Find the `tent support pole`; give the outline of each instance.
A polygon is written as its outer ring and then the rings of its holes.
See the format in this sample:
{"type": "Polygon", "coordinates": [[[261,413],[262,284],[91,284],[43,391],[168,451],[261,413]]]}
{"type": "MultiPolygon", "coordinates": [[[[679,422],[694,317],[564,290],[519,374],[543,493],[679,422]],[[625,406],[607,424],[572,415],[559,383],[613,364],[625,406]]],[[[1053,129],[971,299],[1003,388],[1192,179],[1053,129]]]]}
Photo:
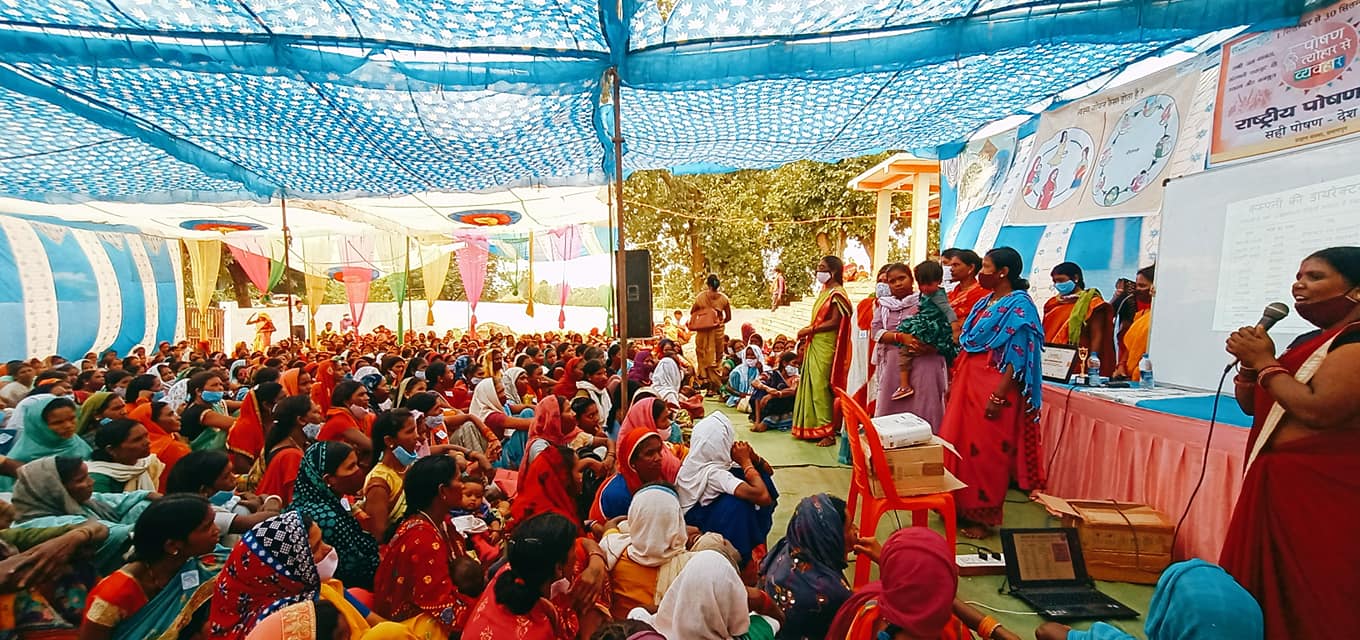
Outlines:
{"type": "Polygon", "coordinates": [[[403,278],[403,297],[397,301],[397,344],[400,346],[404,345],[404,321],[403,304],[409,296],[410,252],[411,245],[409,236],[404,237],[405,245],[405,258],[403,278]]]}
{"type": "MultiPolygon", "coordinates": [[[[286,282],[288,278],[290,269],[289,249],[290,245],[290,231],[287,220],[286,198],[280,197],[281,211],[281,221],[284,250],[283,254],[285,271],[284,276],[286,282]]],[[[288,291],[289,295],[287,305],[288,331],[287,333],[290,344],[293,340],[294,312],[294,300],[295,292],[289,282],[288,291]]]]}
{"type": "MultiPolygon", "coordinates": [[[[621,80],[616,66],[609,70],[613,113],[613,126],[612,139],[614,155],[614,203],[616,207],[616,222],[617,244],[615,252],[616,272],[615,298],[616,302],[616,312],[615,316],[620,346],[621,373],[626,379],[626,368],[628,360],[627,304],[628,290],[626,273],[624,208],[623,139],[621,128],[621,80]]],[[[626,412],[630,402],[625,385],[620,396],[621,408],[626,412]]]]}

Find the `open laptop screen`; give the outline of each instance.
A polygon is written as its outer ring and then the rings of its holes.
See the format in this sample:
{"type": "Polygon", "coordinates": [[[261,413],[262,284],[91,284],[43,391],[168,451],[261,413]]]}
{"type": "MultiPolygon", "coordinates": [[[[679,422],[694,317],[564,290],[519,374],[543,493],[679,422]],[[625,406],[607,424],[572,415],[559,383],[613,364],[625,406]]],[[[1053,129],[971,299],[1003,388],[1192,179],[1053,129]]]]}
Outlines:
{"type": "Polygon", "coordinates": [[[1070,581],[1078,579],[1067,533],[1061,529],[1051,531],[1014,533],[1014,556],[1018,571],[1020,581],[1028,583],[1039,581],[1070,581]]]}

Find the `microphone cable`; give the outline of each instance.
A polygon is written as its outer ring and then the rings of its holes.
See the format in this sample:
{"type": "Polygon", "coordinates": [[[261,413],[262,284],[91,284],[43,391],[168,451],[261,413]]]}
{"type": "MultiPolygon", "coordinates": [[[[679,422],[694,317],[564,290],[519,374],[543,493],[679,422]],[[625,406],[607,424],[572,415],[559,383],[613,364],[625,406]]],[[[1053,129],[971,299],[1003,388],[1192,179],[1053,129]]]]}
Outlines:
{"type": "Polygon", "coordinates": [[[1205,442],[1201,465],[1201,470],[1197,481],[1183,512],[1176,525],[1171,543],[1171,552],[1174,556],[1176,543],[1182,527],[1205,479],[1210,448],[1215,428],[1218,409],[1222,396],[1222,392],[1228,373],[1234,368],[1230,365],[1222,374],[1215,393],[1208,430],[1205,442]]]}

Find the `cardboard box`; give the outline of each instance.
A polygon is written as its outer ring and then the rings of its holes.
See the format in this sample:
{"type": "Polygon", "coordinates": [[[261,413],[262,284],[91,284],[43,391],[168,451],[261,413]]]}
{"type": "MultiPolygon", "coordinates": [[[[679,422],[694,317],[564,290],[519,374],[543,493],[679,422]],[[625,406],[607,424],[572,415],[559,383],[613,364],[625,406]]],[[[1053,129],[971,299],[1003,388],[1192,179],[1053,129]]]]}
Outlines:
{"type": "MultiPolygon", "coordinates": [[[[892,478],[899,496],[911,496],[952,491],[967,486],[944,468],[944,456],[947,449],[954,456],[952,445],[936,436],[928,443],[895,449],[885,449],[884,453],[888,466],[888,473],[892,478]]],[[[870,472],[870,491],[875,498],[886,497],[876,474],[870,472]]],[[[869,456],[867,443],[862,443],[867,460],[869,456]]]]}
{"type": "Polygon", "coordinates": [[[1142,584],[1155,584],[1172,559],[1171,547],[1175,525],[1166,515],[1147,505],[1114,501],[1068,500],[1041,493],[1035,497],[1050,513],[1061,518],[1062,526],[1077,529],[1088,571],[1093,579],[1142,584]]]}

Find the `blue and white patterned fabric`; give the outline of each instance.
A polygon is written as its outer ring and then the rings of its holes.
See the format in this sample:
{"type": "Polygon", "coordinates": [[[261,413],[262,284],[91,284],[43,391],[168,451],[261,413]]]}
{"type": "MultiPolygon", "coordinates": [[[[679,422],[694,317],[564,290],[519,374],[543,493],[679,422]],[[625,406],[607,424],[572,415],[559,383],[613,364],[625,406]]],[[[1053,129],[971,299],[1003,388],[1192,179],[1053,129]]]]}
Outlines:
{"type": "Polygon", "coordinates": [[[111,347],[124,354],[136,345],[152,347],[159,341],[174,341],[183,335],[182,309],[183,287],[179,241],[140,235],[135,229],[96,225],[74,224],[63,221],[0,216],[0,314],[8,320],[0,335],[0,357],[7,359],[58,354],[73,360],[111,347]]]}
{"type": "Polygon", "coordinates": [[[43,201],[217,202],[278,197],[320,199],[602,182],[614,164],[607,69],[620,70],[626,167],[706,171],[772,166],[803,158],[830,160],[886,149],[924,149],[964,137],[977,127],[1071,86],[1207,32],[1241,24],[1283,26],[1320,0],[1101,0],[622,0],[568,0],[48,0],[0,3],[0,129],[7,133],[0,159],[0,195],[43,201]]]}

